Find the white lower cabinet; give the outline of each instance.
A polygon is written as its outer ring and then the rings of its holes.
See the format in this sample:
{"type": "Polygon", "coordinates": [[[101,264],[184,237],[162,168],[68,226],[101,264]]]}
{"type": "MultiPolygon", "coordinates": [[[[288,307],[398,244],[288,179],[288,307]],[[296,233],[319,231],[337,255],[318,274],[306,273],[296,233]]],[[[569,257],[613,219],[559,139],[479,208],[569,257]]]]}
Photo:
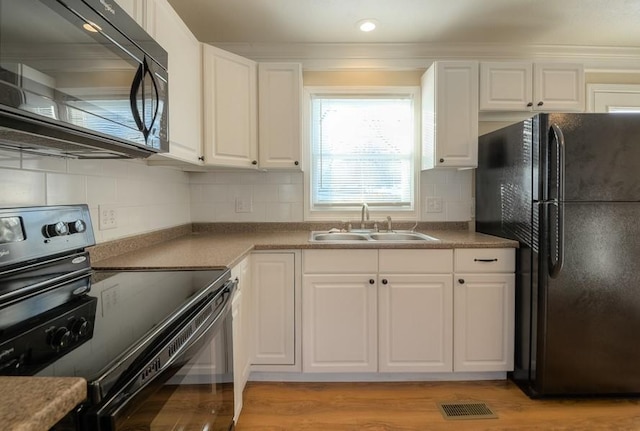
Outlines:
{"type": "Polygon", "coordinates": [[[514,336],[515,249],[464,249],[412,250],[401,249],[359,250],[336,250],[307,250],[303,251],[302,302],[302,333],[303,353],[302,372],[309,373],[403,372],[408,373],[506,372],[513,369],[514,336]]]}
{"type": "Polygon", "coordinates": [[[514,343],[515,281],[514,269],[515,261],[515,249],[460,249],[455,251],[454,298],[454,371],[513,371],[514,343]]]}
{"type": "Polygon", "coordinates": [[[377,284],[375,275],[359,274],[342,274],[338,275],[303,275],[303,372],[376,372],[378,366],[377,353],[378,349],[377,336],[377,284]]]}
{"type": "Polygon", "coordinates": [[[299,293],[296,293],[296,262],[299,252],[254,252],[251,256],[253,331],[254,336],[252,362],[252,370],[261,371],[283,371],[299,369],[299,345],[296,341],[296,325],[299,321],[299,293]]]}
{"type": "Polygon", "coordinates": [[[242,320],[243,311],[241,306],[242,298],[242,291],[236,291],[232,301],[232,320],[233,352],[234,405],[234,421],[237,421],[243,406],[243,392],[245,383],[241,377],[243,357],[242,336],[243,329],[242,320]]]}
{"type": "Polygon", "coordinates": [[[251,286],[250,269],[250,257],[246,257],[239,263],[231,269],[231,275],[233,279],[237,279],[238,282],[232,303],[233,349],[234,393],[234,405],[235,409],[234,414],[234,420],[237,420],[243,405],[243,392],[249,377],[251,362],[252,330],[251,286]]]}
{"type": "Polygon", "coordinates": [[[431,372],[452,370],[452,250],[305,250],[303,257],[302,307],[303,325],[303,372],[431,372]]]}
{"type": "Polygon", "coordinates": [[[452,283],[450,274],[425,274],[415,275],[379,274],[380,283],[378,291],[379,305],[378,315],[379,363],[378,370],[382,372],[452,372],[452,283]]]}

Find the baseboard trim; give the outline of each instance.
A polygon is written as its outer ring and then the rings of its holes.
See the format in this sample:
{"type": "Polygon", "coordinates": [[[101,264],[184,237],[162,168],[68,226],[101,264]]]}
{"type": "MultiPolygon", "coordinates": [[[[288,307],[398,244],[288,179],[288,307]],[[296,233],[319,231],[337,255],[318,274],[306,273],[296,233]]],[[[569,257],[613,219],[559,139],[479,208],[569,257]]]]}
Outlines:
{"type": "Polygon", "coordinates": [[[260,372],[252,371],[249,377],[249,381],[304,382],[400,382],[405,381],[409,382],[424,381],[468,381],[491,380],[507,380],[507,372],[474,372],[452,373],[307,373],[273,372],[260,372]]]}

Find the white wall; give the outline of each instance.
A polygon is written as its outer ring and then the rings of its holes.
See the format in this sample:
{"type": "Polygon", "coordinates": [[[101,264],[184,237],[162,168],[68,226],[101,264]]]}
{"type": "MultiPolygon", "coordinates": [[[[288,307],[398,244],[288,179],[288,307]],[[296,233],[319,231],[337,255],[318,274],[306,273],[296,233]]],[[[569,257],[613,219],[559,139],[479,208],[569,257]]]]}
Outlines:
{"type": "MultiPolygon", "coordinates": [[[[303,173],[263,172],[210,172],[208,173],[192,173],[190,178],[191,186],[191,213],[193,222],[233,222],[237,221],[258,222],[303,222],[303,173]],[[236,212],[236,201],[239,199],[251,202],[252,211],[246,213],[236,212]]],[[[471,221],[471,208],[473,200],[472,185],[473,170],[434,170],[422,172],[420,185],[421,207],[420,221],[471,221]],[[426,197],[442,197],[442,213],[426,213],[426,197]]]]}
{"type": "Polygon", "coordinates": [[[0,207],[87,203],[90,208],[97,243],[189,223],[191,222],[188,174],[177,170],[161,167],[149,167],[143,161],[131,160],[74,160],[50,157],[22,156],[17,152],[0,152],[0,207]],[[100,230],[98,226],[98,205],[110,204],[117,209],[118,227],[108,230],[100,230]]]}

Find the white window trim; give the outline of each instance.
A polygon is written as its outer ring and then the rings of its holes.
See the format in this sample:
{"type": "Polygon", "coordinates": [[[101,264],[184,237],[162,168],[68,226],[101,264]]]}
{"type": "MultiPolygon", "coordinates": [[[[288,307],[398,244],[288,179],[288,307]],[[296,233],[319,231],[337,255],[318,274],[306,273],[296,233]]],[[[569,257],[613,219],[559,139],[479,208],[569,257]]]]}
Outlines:
{"type": "Polygon", "coordinates": [[[640,99],[640,84],[587,84],[587,112],[606,112],[601,109],[598,99],[606,98],[614,105],[624,105],[623,101],[616,103],[615,99],[617,95],[637,95],[640,99]]]}
{"type": "Polygon", "coordinates": [[[410,95],[414,101],[414,196],[414,210],[395,211],[391,210],[376,210],[370,207],[370,220],[381,222],[389,215],[395,220],[418,220],[421,206],[419,201],[420,191],[420,142],[421,132],[420,128],[421,96],[420,86],[311,86],[304,88],[303,97],[303,145],[304,175],[304,221],[355,221],[361,219],[361,211],[311,211],[311,179],[310,175],[311,159],[311,138],[310,115],[311,100],[312,96],[325,94],[366,95],[410,95]]]}

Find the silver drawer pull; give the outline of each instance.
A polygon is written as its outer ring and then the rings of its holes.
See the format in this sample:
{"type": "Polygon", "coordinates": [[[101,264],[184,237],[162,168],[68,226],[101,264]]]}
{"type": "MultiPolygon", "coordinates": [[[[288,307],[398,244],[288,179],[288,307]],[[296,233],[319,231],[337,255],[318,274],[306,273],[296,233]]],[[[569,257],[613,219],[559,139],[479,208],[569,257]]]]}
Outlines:
{"type": "Polygon", "coordinates": [[[475,257],[474,262],[497,262],[498,260],[497,258],[489,259],[480,259],[476,258],[475,257]]]}

